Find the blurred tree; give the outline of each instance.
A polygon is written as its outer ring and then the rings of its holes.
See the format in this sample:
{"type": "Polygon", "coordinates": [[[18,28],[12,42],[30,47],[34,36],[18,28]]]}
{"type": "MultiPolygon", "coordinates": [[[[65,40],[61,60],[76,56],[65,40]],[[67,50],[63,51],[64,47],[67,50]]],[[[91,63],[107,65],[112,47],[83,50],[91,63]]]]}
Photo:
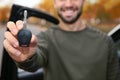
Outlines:
{"type": "Polygon", "coordinates": [[[39,8],[51,14],[57,18],[58,18],[58,16],[55,8],[54,7],[54,0],[44,0],[43,2],[38,5],[38,9],[39,8]]]}
{"type": "Polygon", "coordinates": [[[5,23],[7,20],[8,22],[8,20],[10,13],[10,8],[7,6],[5,7],[0,8],[0,22],[5,23]]]}
{"type": "Polygon", "coordinates": [[[114,5],[111,9],[109,9],[106,11],[111,15],[111,19],[118,19],[119,18],[120,20],[120,1],[116,4],[118,5],[114,5]]]}
{"type": "Polygon", "coordinates": [[[107,21],[112,20],[116,20],[114,19],[120,18],[120,10],[119,12],[120,8],[120,0],[115,0],[117,1],[111,0],[99,0],[97,3],[93,4],[86,3],[88,4],[85,6],[84,15],[83,13],[83,18],[88,19],[95,18],[95,19],[99,18],[99,19],[107,21]]]}
{"type": "MultiPolygon", "coordinates": [[[[98,18],[106,20],[111,20],[120,19],[120,10],[119,12],[120,8],[120,0],[98,0],[98,2],[93,4],[90,3],[90,0],[87,0],[87,1],[84,7],[82,18],[89,19],[94,18],[94,19],[98,18]]],[[[55,7],[54,9],[53,1],[55,0],[44,0],[43,2],[38,5],[38,9],[43,10],[53,15],[58,18],[58,17],[55,7]]],[[[6,7],[1,7],[0,10],[0,22],[6,22],[8,20],[10,12],[10,7],[8,6],[4,6],[6,7]]]]}

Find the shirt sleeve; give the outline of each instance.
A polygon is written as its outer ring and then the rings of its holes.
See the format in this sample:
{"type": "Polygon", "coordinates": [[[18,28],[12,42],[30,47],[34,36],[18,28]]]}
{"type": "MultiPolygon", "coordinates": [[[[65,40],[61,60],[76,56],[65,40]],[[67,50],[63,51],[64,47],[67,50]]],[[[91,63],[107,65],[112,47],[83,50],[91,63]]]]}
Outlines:
{"type": "Polygon", "coordinates": [[[48,49],[48,44],[46,34],[45,32],[42,32],[37,35],[38,41],[37,49],[35,55],[31,58],[23,62],[17,63],[16,63],[18,67],[19,67],[27,71],[33,72],[42,67],[46,66],[47,64],[47,51],[48,53],[47,49],[48,51],[47,47],[48,49]]]}
{"type": "Polygon", "coordinates": [[[118,78],[119,64],[118,56],[116,47],[112,39],[111,38],[108,40],[109,50],[108,62],[107,69],[107,80],[117,80],[118,78]]]}

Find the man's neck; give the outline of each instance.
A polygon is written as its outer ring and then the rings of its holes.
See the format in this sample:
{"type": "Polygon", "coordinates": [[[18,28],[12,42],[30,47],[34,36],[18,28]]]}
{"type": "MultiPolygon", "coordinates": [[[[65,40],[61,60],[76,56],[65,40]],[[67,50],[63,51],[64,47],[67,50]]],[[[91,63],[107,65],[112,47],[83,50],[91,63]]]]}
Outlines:
{"type": "Polygon", "coordinates": [[[82,20],[78,20],[78,21],[72,24],[67,24],[61,21],[59,25],[59,26],[62,30],[69,31],[81,31],[85,29],[86,27],[85,21],[84,23],[82,20]]]}

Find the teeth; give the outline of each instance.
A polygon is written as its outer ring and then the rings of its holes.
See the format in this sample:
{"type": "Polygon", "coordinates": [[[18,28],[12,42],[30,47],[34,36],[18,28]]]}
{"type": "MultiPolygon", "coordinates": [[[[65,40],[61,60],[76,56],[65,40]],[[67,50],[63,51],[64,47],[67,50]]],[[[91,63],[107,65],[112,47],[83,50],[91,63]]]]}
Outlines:
{"type": "Polygon", "coordinates": [[[66,10],[65,13],[67,15],[71,15],[75,12],[72,10],[66,10]]]}

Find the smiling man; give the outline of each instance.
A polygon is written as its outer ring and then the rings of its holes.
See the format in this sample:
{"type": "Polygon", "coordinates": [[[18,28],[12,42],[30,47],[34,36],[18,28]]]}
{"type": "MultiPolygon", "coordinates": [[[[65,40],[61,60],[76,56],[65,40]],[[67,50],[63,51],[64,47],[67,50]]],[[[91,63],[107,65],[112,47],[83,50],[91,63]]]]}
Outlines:
{"type": "Polygon", "coordinates": [[[18,41],[16,37],[19,30],[23,29],[23,22],[21,21],[17,21],[16,24],[12,22],[8,22],[7,25],[10,31],[5,32],[5,36],[4,45],[5,49],[7,50],[9,54],[14,60],[19,67],[25,70],[30,71],[35,71],[40,68],[43,67],[44,71],[44,80],[115,80],[117,79],[118,69],[118,60],[117,53],[114,46],[112,39],[103,33],[97,30],[90,27],[83,23],[80,17],[81,16],[83,7],[85,0],[54,0],[54,4],[57,10],[58,14],[60,18],[60,24],[56,26],[50,28],[46,31],[39,34],[37,36],[33,35],[31,41],[30,46],[26,48],[27,47],[20,47],[18,41]]]}
{"type": "Polygon", "coordinates": [[[64,22],[69,24],[70,22],[70,24],[73,23],[78,19],[79,19],[80,16],[82,12],[82,9],[84,2],[81,1],[83,0],[79,0],[79,2],[78,3],[74,1],[67,1],[66,4],[64,0],[61,4],[61,1],[59,0],[54,2],[57,4],[55,5],[58,11],[58,14],[62,20],[64,22]]]}

